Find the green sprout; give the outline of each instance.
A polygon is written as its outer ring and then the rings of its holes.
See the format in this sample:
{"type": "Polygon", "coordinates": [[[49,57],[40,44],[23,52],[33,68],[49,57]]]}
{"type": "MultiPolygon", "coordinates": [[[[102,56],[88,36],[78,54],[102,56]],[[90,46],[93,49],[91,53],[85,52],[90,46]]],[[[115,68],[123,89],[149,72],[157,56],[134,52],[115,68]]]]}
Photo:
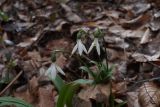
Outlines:
{"type": "Polygon", "coordinates": [[[7,22],[9,19],[8,17],[4,12],[0,11],[0,19],[3,21],[7,22]]]}

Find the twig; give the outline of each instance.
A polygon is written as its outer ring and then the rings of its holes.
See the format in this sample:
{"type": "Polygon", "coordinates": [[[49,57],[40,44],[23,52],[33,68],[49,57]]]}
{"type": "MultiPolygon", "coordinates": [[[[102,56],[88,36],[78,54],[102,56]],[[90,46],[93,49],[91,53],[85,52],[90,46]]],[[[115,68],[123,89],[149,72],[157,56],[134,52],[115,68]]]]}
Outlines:
{"type": "Polygon", "coordinates": [[[13,80],[0,92],[0,96],[13,84],[20,76],[23,72],[22,70],[21,72],[19,72],[13,80]]]}
{"type": "Polygon", "coordinates": [[[156,77],[154,78],[146,79],[135,82],[134,83],[136,84],[146,82],[148,82],[160,79],[160,77],[156,77]]]}
{"type": "Polygon", "coordinates": [[[135,82],[133,82],[133,86],[132,86],[127,90],[130,90],[138,84],[141,83],[148,82],[160,79],[160,77],[156,77],[154,78],[146,79],[135,82]]]}

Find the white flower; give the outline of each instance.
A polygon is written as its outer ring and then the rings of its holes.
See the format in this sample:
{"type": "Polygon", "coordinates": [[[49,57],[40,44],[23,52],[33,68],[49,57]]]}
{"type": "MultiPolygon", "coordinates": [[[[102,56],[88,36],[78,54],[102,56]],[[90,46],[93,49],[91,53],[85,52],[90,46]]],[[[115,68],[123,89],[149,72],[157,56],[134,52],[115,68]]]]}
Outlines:
{"type": "Polygon", "coordinates": [[[91,45],[88,51],[89,54],[95,45],[96,47],[96,49],[99,56],[100,56],[100,46],[98,40],[98,38],[94,38],[94,40],[91,45]]]}
{"type": "Polygon", "coordinates": [[[57,65],[54,63],[53,62],[46,72],[45,75],[49,77],[50,78],[56,79],[54,78],[56,78],[57,72],[59,72],[63,75],[65,75],[65,74],[61,68],[57,65]]]}
{"type": "Polygon", "coordinates": [[[74,54],[77,49],[79,54],[81,57],[83,50],[87,55],[87,51],[81,40],[82,39],[77,39],[77,43],[74,47],[71,54],[74,54]]]}

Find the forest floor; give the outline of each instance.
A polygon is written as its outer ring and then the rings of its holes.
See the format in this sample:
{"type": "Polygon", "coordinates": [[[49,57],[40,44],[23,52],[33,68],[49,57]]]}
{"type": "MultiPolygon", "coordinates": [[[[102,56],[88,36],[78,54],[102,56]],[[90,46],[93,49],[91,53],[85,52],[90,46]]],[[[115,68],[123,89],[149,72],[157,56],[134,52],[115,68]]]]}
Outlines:
{"type": "MultiPolygon", "coordinates": [[[[47,77],[46,73],[52,64],[54,63],[51,55],[54,50],[59,50],[56,55],[56,63],[63,71],[66,75],[58,74],[63,80],[67,84],[79,79],[91,80],[96,81],[92,76],[80,69],[81,66],[88,66],[93,71],[97,70],[96,64],[91,64],[90,61],[103,62],[109,67],[113,67],[111,76],[109,80],[94,84],[81,84],[74,96],[72,100],[72,106],[75,107],[160,107],[160,10],[159,12],[160,4],[159,0],[98,0],[93,2],[93,0],[14,0],[0,0],[0,80],[0,98],[6,96],[11,96],[15,98],[21,99],[35,107],[56,107],[60,94],[53,80],[47,77]],[[98,28],[103,34],[99,39],[100,51],[100,56],[97,52],[97,48],[95,48],[89,53],[83,52],[81,56],[77,51],[72,55],[72,51],[77,42],[77,35],[82,29],[87,32],[85,38],[82,38],[82,42],[88,51],[94,39],[93,36],[98,28]],[[101,106],[98,105],[100,102],[101,106]]],[[[0,105],[5,103],[0,100],[0,105]]],[[[62,107],[65,105],[57,106],[58,107],[62,107]]]]}

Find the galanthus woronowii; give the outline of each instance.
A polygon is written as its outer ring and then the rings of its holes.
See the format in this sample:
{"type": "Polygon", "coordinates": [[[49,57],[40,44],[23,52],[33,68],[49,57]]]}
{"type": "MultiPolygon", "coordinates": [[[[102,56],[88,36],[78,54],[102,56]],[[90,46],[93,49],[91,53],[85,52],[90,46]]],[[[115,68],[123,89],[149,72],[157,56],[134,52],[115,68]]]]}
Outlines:
{"type": "Polygon", "coordinates": [[[61,68],[55,63],[56,59],[56,56],[54,51],[51,57],[52,63],[46,72],[45,75],[52,79],[55,79],[58,72],[59,72],[63,75],[65,75],[65,74],[61,68]]]}
{"type": "Polygon", "coordinates": [[[77,49],[79,54],[81,56],[83,52],[84,51],[87,55],[87,51],[84,45],[81,40],[81,37],[87,33],[83,30],[80,30],[77,35],[77,41],[75,42],[77,42],[72,51],[71,54],[72,56],[76,51],[77,49]]]}
{"type": "Polygon", "coordinates": [[[94,40],[91,45],[88,51],[89,54],[95,45],[98,55],[100,56],[100,47],[99,43],[98,38],[94,38],[94,40]]]}
{"type": "Polygon", "coordinates": [[[99,28],[97,29],[96,30],[93,34],[94,36],[94,40],[91,45],[88,51],[89,54],[93,48],[96,47],[97,52],[100,57],[100,48],[99,39],[102,35],[102,32],[99,28]]]}

